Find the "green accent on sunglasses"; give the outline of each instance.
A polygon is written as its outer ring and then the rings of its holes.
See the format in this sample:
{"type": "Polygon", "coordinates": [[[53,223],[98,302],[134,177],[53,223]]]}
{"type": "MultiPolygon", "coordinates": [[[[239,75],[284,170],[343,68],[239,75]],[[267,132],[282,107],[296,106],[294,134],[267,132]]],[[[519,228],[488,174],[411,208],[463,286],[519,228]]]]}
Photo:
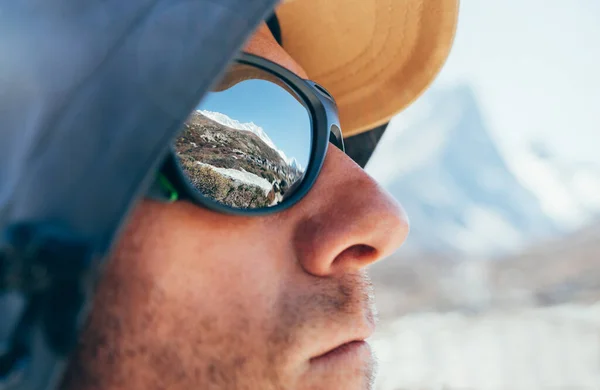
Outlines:
{"type": "Polygon", "coordinates": [[[177,191],[170,181],[167,178],[164,174],[160,174],[158,178],[160,184],[163,189],[169,193],[169,202],[174,202],[178,200],[179,199],[179,195],[177,191]]]}

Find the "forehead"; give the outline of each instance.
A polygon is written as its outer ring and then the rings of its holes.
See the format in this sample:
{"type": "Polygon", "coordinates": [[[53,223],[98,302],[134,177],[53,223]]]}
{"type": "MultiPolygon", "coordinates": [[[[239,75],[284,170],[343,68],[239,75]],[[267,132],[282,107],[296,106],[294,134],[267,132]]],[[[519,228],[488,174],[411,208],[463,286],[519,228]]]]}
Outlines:
{"type": "Polygon", "coordinates": [[[266,24],[262,23],[254,34],[249,38],[243,50],[248,53],[263,57],[284,67],[303,78],[309,78],[304,70],[285,50],[275,39],[266,24]]]}

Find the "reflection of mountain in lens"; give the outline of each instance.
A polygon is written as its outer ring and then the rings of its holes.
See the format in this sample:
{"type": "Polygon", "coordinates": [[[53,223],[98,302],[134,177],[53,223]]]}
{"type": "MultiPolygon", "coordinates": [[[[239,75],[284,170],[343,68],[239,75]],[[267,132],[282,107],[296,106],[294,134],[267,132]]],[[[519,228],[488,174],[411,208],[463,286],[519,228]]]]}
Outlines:
{"type": "Polygon", "coordinates": [[[216,122],[233,129],[249,131],[255,134],[269,146],[274,150],[278,152],[285,162],[297,169],[302,170],[302,167],[295,157],[288,158],[284,151],[280,149],[276,146],[268,135],[263,129],[263,128],[257,125],[252,122],[248,123],[242,123],[227,116],[227,115],[213,111],[201,110],[199,113],[216,122]]]}
{"type": "Polygon", "coordinates": [[[194,112],[188,119],[181,134],[176,141],[177,154],[184,171],[198,190],[206,196],[228,206],[239,208],[256,208],[273,206],[279,203],[292,184],[302,178],[303,172],[297,165],[284,160],[280,153],[254,132],[231,128],[208,118],[200,112],[194,112]]]}

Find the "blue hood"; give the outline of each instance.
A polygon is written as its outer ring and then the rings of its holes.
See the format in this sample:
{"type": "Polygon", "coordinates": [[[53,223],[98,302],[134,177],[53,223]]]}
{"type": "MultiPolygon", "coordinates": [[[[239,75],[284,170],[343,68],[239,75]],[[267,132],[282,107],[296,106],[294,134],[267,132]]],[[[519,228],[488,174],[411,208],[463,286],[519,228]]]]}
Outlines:
{"type": "Polygon", "coordinates": [[[135,201],[146,191],[173,138],[190,113],[259,23],[271,13],[276,0],[0,0],[0,389],[53,389],[58,382],[92,297],[94,283],[100,275],[103,260],[135,201]],[[45,279],[31,281],[33,266],[45,269],[45,279]]]}

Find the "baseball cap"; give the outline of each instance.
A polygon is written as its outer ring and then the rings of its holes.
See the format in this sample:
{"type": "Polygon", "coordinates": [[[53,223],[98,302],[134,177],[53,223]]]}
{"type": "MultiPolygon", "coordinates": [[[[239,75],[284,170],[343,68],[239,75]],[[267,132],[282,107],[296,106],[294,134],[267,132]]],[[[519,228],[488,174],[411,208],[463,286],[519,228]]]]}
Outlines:
{"type": "Polygon", "coordinates": [[[346,137],[361,133],[384,124],[410,104],[425,91],[434,79],[448,57],[454,38],[458,15],[458,0],[286,0],[275,11],[280,26],[282,45],[291,56],[306,70],[310,78],[326,88],[334,97],[338,105],[342,130],[346,137]]]}

